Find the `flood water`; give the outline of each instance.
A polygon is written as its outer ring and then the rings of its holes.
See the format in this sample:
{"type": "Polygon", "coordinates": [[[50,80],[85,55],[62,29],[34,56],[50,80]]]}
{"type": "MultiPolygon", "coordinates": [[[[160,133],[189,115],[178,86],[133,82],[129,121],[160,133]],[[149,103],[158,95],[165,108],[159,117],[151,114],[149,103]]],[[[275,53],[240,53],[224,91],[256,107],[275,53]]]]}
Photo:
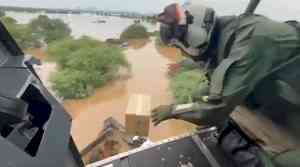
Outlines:
{"type": "MultiPolygon", "coordinates": [[[[48,17],[56,19],[60,19],[69,25],[72,30],[72,36],[79,37],[85,35],[90,36],[96,39],[103,40],[110,38],[118,38],[123,30],[130,25],[134,23],[133,19],[122,18],[116,17],[101,16],[85,14],[80,15],[72,14],[47,14],[48,17]],[[94,23],[99,20],[104,20],[108,23],[94,23]]],[[[11,12],[6,12],[6,15],[14,18],[20,23],[24,24],[29,23],[31,19],[38,17],[41,13],[31,13],[11,12]]],[[[143,22],[143,25],[147,27],[148,31],[153,31],[157,29],[157,25],[154,25],[149,23],[143,22]]]]}
{"type": "MultiPolygon", "coordinates": [[[[172,103],[172,97],[168,88],[169,81],[167,77],[167,64],[172,63],[171,59],[160,55],[156,49],[153,41],[151,41],[142,48],[140,49],[130,49],[125,52],[128,60],[131,64],[131,77],[128,79],[124,79],[112,82],[105,87],[98,89],[92,97],[82,100],[70,100],[65,102],[66,109],[73,114],[74,118],[73,122],[72,133],[76,143],[78,144],[79,149],[83,149],[86,145],[95,139],[102,128],[102,124],[105,119],[112,117],[119,121],[120,123],[124,124],[125,113],[130,95],[135,94],[143,94],[150,95],[152,99],[152,108],[160,105],[172,103]]],[[[176,120],[166,122],[156,127],[151,126],[150,131],[150,139],[155,141],[178,135],[188,131],[193,127],[181,121],[174,121],[176,120]]]]}
{"type": "MultiPolygon", "coordinates": [[[[71,114],[73,119],[72,126],[72,134],[80,151],[97,138],[102,128],[103,123],[107,118],[112,117],[124,125],[125,113],[129,97],[133,94],[143,94],[150,95],[152,99],[152,108],[165,104],[171,104],[173,100],[169,90],[169,80],[167,76],[167,68],[168,64],[175,62],[177,53],[176,50],[165,50],[158,52],[154,43],[154,39],[152,39],[144,46],[140,46],[128,49],[124,51],[128,60],[131,65],[131,77],[118,79],[107,84],[107,86],[97,89],[93,96],[80,100],[68,100],[64,102],[65,109],[71,114]]],[[[134,20],[117,18],[107,18],[107,24],[100,24],[90,23],[99,16],[75,15],[49,15],[50,17],[62,19],[69,24],[72,29],[73,36],[78,37],[82,35],[87,35],[101,40],[118,37],[121,32],[129,25],[133,23],[134,20]]],[[[149,138],[153,141],[156,141],[181,134],[191,130],[194,127],[182,121],[172,120],[163,123],[156,127],[150,125],[150,134],[149,138]]],[[[11,12],[6,14],[14,17],[20,22],[25,23],[38,15],[36,14],[28,14],[11,12]]],[[[41,70],[43,75],[49,76],[49,68],[52,65],[46,64],[45,68],[41,70]]],[[[31,53],[43,59],[41,51],[31,51],[31,53]]],[[[152,31],[156,29],[156,25],[147,25],[148,29],[152,31]]],[[[47,83],[47,77],[41,77],[47,83]]]]}

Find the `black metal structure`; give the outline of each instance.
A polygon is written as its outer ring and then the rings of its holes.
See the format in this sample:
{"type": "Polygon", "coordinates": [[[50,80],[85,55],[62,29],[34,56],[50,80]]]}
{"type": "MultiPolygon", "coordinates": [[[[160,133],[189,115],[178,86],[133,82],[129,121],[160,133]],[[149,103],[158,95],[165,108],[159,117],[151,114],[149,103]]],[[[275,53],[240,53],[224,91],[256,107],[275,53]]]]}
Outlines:
{"type": "Polygon", "coordinates": [[[187,135],[167,140],[149,147],[141,148],[101,161],[89,165],[86,167],[234,167],[233,163],[229,160],[219,147],[217,142],[218,134],[216,128],[209,128],[196,133],[195,134],[187,135]]]}
{"type": "Polygon", "coordinates": [[[45,88],[36,74],[29,60],[27,60],[22,51],[8,32],[1,22],[0,24],[0,112],[0,157],[1,167],[82,167],[84,166],[77,149],[70,134],[71,118],[64,110],[62,106],[45,88]]]}
{"type": "Polygon", "coordinates": [[[247,7],[245,11],[245,14],[254,14],[255,11],[261,1],[262,0],[250,0],[250,2],[247,7]]]}

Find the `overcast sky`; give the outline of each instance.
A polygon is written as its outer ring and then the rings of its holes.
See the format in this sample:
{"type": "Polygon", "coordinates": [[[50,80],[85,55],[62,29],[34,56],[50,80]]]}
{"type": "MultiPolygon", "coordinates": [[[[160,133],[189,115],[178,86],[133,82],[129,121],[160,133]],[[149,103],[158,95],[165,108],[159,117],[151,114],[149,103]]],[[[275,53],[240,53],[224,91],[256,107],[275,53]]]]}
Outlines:
{"type": "Polygon", "coordinates": [[[80,7],[84,8],[91,7],[95,7],[99,9],[114,10],[122,10],[131,11],[146,12],[144,13],[151,12],[158,12],[162,10],[162,8],[168,4],[175,2],[181,3],[186,0],[0,0],[0,4],[3,5],[23,6],[40,7],[63,8],[76,8],[80,7]]]}
{"type": "MultiPolygon", "coordinates": [[[[154,12],[160,12],[164,6],[173,2],[177,2],[182,3],[187,1],[191,1],[193,3],[197,3],[206,4],[216,9],[219,15],[230,14],[237,14],[243,11],[245,7],[249,0],[0,0],[0,4],[3,5],[24,6],[37,7],[66,8],[76,8],[80,7],[84,8],[91,7],[95,7],[99,9],[115,10],[119,10],[136,11],[145,13],[154,12]]],[[[263,0],[257,12],[271,17],[275,17],[280,20],[292,19],[296,18],[300,20],[300,0],[263,0]]]]}
{"type": "MultiPolygon", "coordinates": [[[[274,19],[280,20],[283,21],[292,19],[296,19],[300,21],[300,0],[261,0],[261,2],[256,12],[256,13],[265,15],[274,19]]],[[[249,0],[191,0],[195,3],[199,3],[208,5],[213,7],[220,15],[229,14],[238,14],[245,10],[246,7],[249,0]]]]}

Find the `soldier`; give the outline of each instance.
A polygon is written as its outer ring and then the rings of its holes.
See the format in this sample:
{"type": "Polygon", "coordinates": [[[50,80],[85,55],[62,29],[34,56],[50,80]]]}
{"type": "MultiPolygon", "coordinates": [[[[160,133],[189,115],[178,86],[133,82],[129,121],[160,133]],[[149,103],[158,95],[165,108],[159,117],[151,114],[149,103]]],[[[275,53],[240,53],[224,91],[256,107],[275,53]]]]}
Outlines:
{"type": "Polygon", "coordinates": [[[238,167],[282,166],[287,167],[300,167],[300,151],[299,147],[300,129],[298,123],[300,119],[300,71],[300,25],[296,22],[279,23],[263,16],[246,13],[239,16],[229,16],[217,17],[213,9],[202,6],[189,5],[184,8],[176,4],[171,4],[165,8],[164,12],[159,15],[158,19],[161,24],[161,38],[164,43],[180,48],[184,54],[197,62],[206,62],[208,69],[209,87],[198,92],[197,96],[194,96],[194,103],[181,105],[172,105],[160,106],[153,110],[152,118],[155,126],[168,119],[181,119],[202,126],[216,126],[223,127],[219,140],[220,146],[234,161],[238,167]]]}

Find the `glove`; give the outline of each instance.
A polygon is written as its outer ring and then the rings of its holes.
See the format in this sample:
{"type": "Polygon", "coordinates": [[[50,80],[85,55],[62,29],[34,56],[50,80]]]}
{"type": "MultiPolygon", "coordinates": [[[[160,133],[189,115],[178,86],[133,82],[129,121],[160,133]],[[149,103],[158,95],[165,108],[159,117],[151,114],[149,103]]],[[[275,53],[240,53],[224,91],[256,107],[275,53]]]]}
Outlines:
{"type": "Polygon", "coordinates": [[[203,100],[200,101],[196,103],[185,104],[183,105],[178,105],[175,107],[173,107],[172,116],[174,118],[186,121],[197,125],[204,126],[214,126],[222,124],[229,116],[231,110],[233,109],[229,108],[229,110],[225,103],[218,101],[220,102],[214,101],[210,101],[210,97],[206,96],[203,96],[203,100]],[[203,102],[207,100],[209,102],[203,102]]]}
{"type": "Polygon", "coordinates": [[[158,107],[153,110],[151,115],[152,119],[152,121],[154,124],[156,126],[162,122],[166,120],[174,118],[172,113],[173,107],[173,105],[162,105],[158,107]]]}
{"type": "Polygon", "coordinates": [[[194,102],[198,102],[202,100],[203,96],[205,96],[209,95],[209,87],[210,89],[209,85],[205,84],[201,84],[198,89],[194,92],[193,91],[192,98],[194,102]]]}

